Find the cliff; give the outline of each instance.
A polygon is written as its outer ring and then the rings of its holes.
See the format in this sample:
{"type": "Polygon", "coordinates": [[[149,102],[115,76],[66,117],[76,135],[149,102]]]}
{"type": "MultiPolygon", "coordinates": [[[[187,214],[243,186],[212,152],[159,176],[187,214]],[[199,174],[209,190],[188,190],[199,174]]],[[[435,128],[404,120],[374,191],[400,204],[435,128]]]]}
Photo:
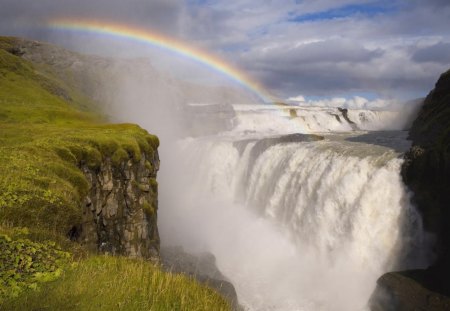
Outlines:
{"type": "MultiPolygon", "coordinates": [[[[110,109],[108,102],[115,94],[107,91],[115,88],[123,77],[116,75],[117,64],[125,68],[128,62],[83,55],[44,43],[9,37],[0,37],[0,249],[0,310],[35,310],[39,309],[60,310],[75,305],[81,310],[94,309],[173,310],[230,310],[230,304],[212,289],[185,276],[164,272],[159,264],[159,237],[157,225],[158,203],[157,172],[159,168],[158,138],[135,124],[108,124],[110,109]]],[[[119,102],[123,105],[139,99],[135,96],[119,102]]],[[[130,60],[133,69],[141,62],[130,60]]],[[[121,74],[133,73],[129,69],[121,74]]]]}
{"type": "Polygon", "coordinates": [[[72,63],[84,58],[87,63],[104,64],[99,57],[90,58],[73,53],[60,48],[36,42],[13,38],[0,38],[0,127],[0,153],[2,178],[0,182],[0,213],[1,221],[10,225],[50,230],[67,235],[93,250],[136,257],[158,258],[159,238],[156,224],[157,204],[157,188],[156,175],[159,165],[157,149],[159,140],[136,125],[123,124],[119,125],[107,124],[102,117],[94,113],[99,109],[93,93],[87,86],[95,87],[94,71],[87,71],[84,76],[72,63]],[[67,76],[62,78],[63,71],[67,76]]]}
{"type": "Polygon", "coordinates": [[[74,226],[70,233],[72,237],[77,239],[91,250],[97,250],[115,255],[123,255],[131,257],[142,257],[157,260],[159,255],[159,238],[156,218],[158,203],[156,173],[159,167],[158,153],[142,153],[141,158],[137,163],[131,160],[124,160],[114,165],[110,158],[103,162],[97,170],[93,170],[85,165],[81,168],[89,182],[89,190],[84,202],[82,221],[79,226],[74,226]]]}
{"type": "Polygon", "coordinates": [[[402,176],[405,183],[414,193],[413,200],[421,214],[424,222],[424,228],[435,235],[436,239],[435,250],[437,259],[428,269],[385,274],[378,281],[378,286],[373,298],[372,310],[450,310],[450,167],[450,71],[446,71],[439,79],[435,87],[426,98],[422,108],[410,131],[410,138],[413,142],[411,149],[405,154],[405,160],[402,170],[402,176]]]}

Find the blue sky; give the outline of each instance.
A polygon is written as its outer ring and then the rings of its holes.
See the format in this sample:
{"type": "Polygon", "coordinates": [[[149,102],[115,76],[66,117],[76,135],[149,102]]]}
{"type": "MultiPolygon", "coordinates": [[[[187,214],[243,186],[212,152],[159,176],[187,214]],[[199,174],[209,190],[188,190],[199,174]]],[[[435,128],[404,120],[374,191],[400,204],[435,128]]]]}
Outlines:
{"type": "Polygon", "coordinates": [[[322,11],[311,13],[297,15],[293,14],[287,21],[298,23],[302,23],[309,22],[330,20],[335,19],[342,19],[351,18],[355,16],[365,17],[369,18],[377,15],[394,14],[398,9],[392,2],[388,3],[389,2],[377,2],[360,4],[354,3],[341,6],[322,11]]]}
{"type": "Polygon", "coordinates": [[[338,96],[350,97],[354,95],[365,94],[369,97],[391,97],[412,98],[425,95],[433,86],[440,74],[450,68],[450,1],[446,0],[359,0],[235,0],[231,1],[221,0],[59,0],[0,0],[0,33],[4,35],[16,35],[59,43],[67,46],[90,47],[95,45],[95,40],[85,41],[81,38],[64,36],[41,27],[42,21],[55,16],[71,16],[104,19],[159,31],[209,51],[227,60],[244,71],[281,97],[304,96],[314,98],[338,96]]]}

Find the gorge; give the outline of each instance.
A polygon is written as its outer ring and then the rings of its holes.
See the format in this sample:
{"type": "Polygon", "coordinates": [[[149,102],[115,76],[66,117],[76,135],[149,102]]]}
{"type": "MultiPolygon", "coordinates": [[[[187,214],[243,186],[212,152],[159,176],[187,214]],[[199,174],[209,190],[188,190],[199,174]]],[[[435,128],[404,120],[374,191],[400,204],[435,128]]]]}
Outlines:
{"type": "MultiPolygon", "coordinates": [[[[0,115],[5,131],[1,141],[5,144],[4,152],[20,147],[21,152],[43,152],[49,163],[60,164],[69,170],[50,167],[50,180],[37,180],[53,191],[65,187],[60,193],[74,195],[54,202],[77,202],[58,210],[50,197],[40,215],[56,213],[52,225],[94,252],[158,260],[160,244],[164,247],[183,246],[183,251],[202,254],[206,266],[216,263],[211,273],[234,285],[240,305],[248,311],[395,310],[446,310],[448,290],[448,165],[449,147],[448,103],[450,91],[449,73],[444,74],[426,100],[413,124],[418,109],[356,109],[336,107],[305,107],[294,105],[257,105],[254,98],[236,89],[197,86],[162,75],[142,60],[129,61],[79,55],[60,48],[20,39],[8,39],[0,54],[10,65],[1,77],[11,85],[20,77],[28,79],[50,98],[57,98],[55,106],[36,109],[43,115],[33,115],[19,122],[14,113],[26,100],[5,99],[0,115]],[[115,125],[93,124],[83,111],[98,111],[114,122],[134,122],[161,138],[160,146],[156,138],[137,126],[126,124],[115,125]],[[32,140],[22,130],[19,145],[9,146],[8,134],[21,122],[32,123],[32,140]],[[65,120],[61,102],[78,109],[65,120]],[[412,285],[420,287],[414,294],[420,302],[408,299],[412,285]],[[12,79],[10,69],[18,72],[12,79]],[[388,272],[406,270],[403,274],[388,272]]],[[[18,198],[4,195],[1,218],[13,222],[19,214],[17,226],[44,227],[40,218],[34,222],[17,206],[18,198]]],[[[27,167],[27,174],[35,169],[34,163],[24,165],[30,156],[26,153],[14,167],[27,167]]],[[[0,186],[7,190],[10,184],[6,178],[0,186]]],[[[16,176],[5,166],[5,176],[16,176]]]]}
{"type": "MultiPolygon", "coordinates": [[[[160,214],[162,237],[166,242],[180,243],[193,250],[208,250],[216,256],[218,266],[236,287],[240,303],[252,310],[365,310],[379,276],[390,270],[424,267],[430,259],[426,248],[429,236],[423,231],[421,218],[410,201],[411,194],[401,180],[402,153],[409,148],[405,131],[374,132],[363,134],[357,132],[349,133],[288,134],[297,122],[277,110],[270,115],[273,122],[266,124],[263,113],[254,107],[252,111],[237,116],[238,122],[253,119],[251,133],[241,122],[234,130],[217,135],[184,140],[178,145],[183,158],[175,172],[183,172],[174,184],[175,175],[170,178],[172,188],[181,189],[160,214]],[[273,124],[280,131],[283,135],[274,135],[273,124]],[[205,224],[198,219],[209,219],[205,224]]],[[[314,114],[319,116],[323,113],[319,108],[314,114]]],[[[166,199],[162,191],[162,203],[166,199]]]]}

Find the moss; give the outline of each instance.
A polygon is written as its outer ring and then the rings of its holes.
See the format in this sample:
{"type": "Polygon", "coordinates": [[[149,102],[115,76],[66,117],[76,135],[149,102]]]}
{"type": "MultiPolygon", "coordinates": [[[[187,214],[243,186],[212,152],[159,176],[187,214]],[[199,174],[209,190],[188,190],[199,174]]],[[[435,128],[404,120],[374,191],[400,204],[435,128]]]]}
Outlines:
{"type": "Polygon", "coordinates": [[[147,169],[151,172],[153,172],[154,169],[152,163],[147,160],[146,159],[145,164],[146,169],[147,169]]]}
{"type": "Polygon", "coordinates": [[[123,163],[129,159],[128,153],[122,148],[118,148],[114,153],[111,159],[113,166],[118,167],[123,163]]]}
{"type": "Polygon", "coordinates": [[[138,184],[138,189],[142,192],[148,192],[148,190],[149,190],[147,185],[143,184],[138,184]]]}
{"type": "Polygon", "coordinates": [[[135,140],[128,140],[130,141],[123,142],[121,146],[122,146],[123,149],[127,151],[131,159],[135,162],[137,162],[141,160],[141,151],[138,144],[135,140]]]}
{"type": "Polygon", "coordinates": [[[136,137],[136,141],[138,145],[141,152],[146,153],[147,153],[153,150],[147,141],[145,137],[141,136],[137,136],[139,137],[136,137]]]}
{"type": "Polygon", "coordinates": [[[102,155],[107,156],[113,155],[119,147],[120,146],[118,142],[114,139],[100,139],[97,141],[97,145],[102,155]]]}
{"type": "Polygon", "coordinates": [[[153,191],[156,193],[158,188],[158,183],[156,179],[157,178],[150,178],[149,181],[149,183],[153,191]]]}
{"type": "Polygon", "coordinates": [[[155,214],[155,208],[147,201],[145,201],[142,205],[143,210],[145,214],[149,217],[153,217],[155,214]]]}
{"type": "Polygon", "coordinates": [[[102,162],[102,156],[98,149],[89,146],[85,146],[84,149],[84,160],[88,167],[92,169],[96,169],[99,168],[102,162]]]}
{"type": "Polygon", "coordinates": [[[159,147],[160,143],[159,138],[157,136],[149,134],[146,138],[148,142],[153,148],[155,150],[159,147]]]}

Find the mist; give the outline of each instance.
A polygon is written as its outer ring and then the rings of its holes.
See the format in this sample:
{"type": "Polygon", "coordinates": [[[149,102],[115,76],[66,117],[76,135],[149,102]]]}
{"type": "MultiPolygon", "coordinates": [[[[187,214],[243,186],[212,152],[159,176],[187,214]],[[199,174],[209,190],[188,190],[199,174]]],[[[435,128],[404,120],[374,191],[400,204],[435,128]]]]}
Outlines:
{"type": "MultiPolygon", "coordinates": [[[[402,153],[410,147],[406,134],[424,101],[408,99],[424,97],[440,73],[450,65],[442,50],[450,47],[449,6],[437,1],[423,3],[400,0],[398,6],[381,4],[349,6],[347,1],[283,1],[279,2],[142,0],[122,1],[30,1],[1,0],[0,27],[4,35],[20,36],[56,43],[79,52],[101,56],[78,70],[91,70],[82,85],[101,106],[100,110],[112,122],[136,123],[160,138],[159,204],[158,223],[162,246],[181,246],[190,253],[208,252],[214,255],[218,268],[235,287],[241,304],[249,311],[349,311],[368,310],[368,302],[379,277],[388,271],[426,267],[431,262],[429,237],[401,179],[402,153]],[[123,25],[151,30],[214,54],[266,87],[267,91],[287,100],[288,105],[262,105],[258,95],[212,70],[148,45],[121,39],[51,28],[47,22],[55,17],[115,22],[123,25]],[[368,99],[354,94],[370,94],[368,99]]],[[[80,62],[69,65],[76,69],[80,62]]]]}
{"type": "Polygon", "coordinates": [[[159,150],[161,165],[158,175],[159,197],[158,223],[162,246],[181,246],[190,253],[209,252],[215,256],[218,268],[235,286],[241,304],[250,310],[333,310],[337,311],[366,310],[368,300],[375,287],[377,278],[390,269],[422,266],[429,260],[425,255],[427,236],[423,232],[420,218],[409,201],[410,194],[400,180],[400,161],[393,152],[375,147],[357,147],[343,141],[336,142],[277,145],[260,150],[256,141],[272,136],[325,131],[323,124],[328,124],[330,131],[344,133],[353,130],[333,115],[342,106],[350,108],[348,115],[356,122],[364,112],[369,121],[357,124],[378,130],[389,129],[389,125],[399,126],[398,116],[406,120],[404,108],[415,110],[417,105],[395,104],[354,106],[333,100],[310,106],[297,106],[298,119],[291,119],[288,111],[275,106],[261,105],[257,97],[231,84],[220,86],[187,81],[153,66],[151,58],[121,58],[110,61],[104,72],[106,81],[96,89],[104,111],[112,121],[137,123],[160,138],[159,150]],[[314,125],[305,131],[304,123],[315,121],[314,125]],[[302,109],[306,109],[302,119],[302,109]]]}

